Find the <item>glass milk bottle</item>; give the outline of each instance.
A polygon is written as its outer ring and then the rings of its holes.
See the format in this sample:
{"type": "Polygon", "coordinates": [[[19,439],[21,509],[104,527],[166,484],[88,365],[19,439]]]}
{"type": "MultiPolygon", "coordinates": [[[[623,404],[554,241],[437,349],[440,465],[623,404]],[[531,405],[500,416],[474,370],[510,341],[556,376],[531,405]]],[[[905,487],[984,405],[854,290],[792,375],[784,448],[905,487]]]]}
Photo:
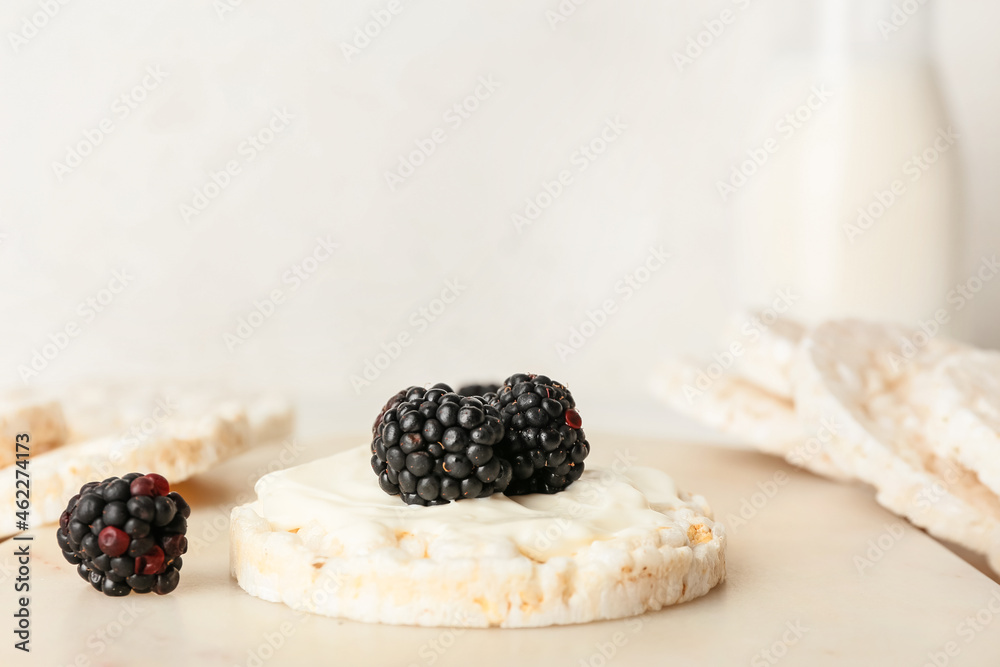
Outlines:
{"type": "Polygon", "coordinates": [[[785,29],[758,108],[767,119],[757,124],[751,141],[759,165],[748,165],[728,183],[743,183],[730,189],[719,186],[731,203],[735,228],[739,299],[744,307],[757,307],[772,302],[780,289],[788,289],[797,299],[788,315],[810,321],[831,317],[852,316],[919,324],[943,309],[953,321],[947,294],[954,288],[960,223],[957,138],[945,112],[929,53],[930,3],[862,0],[816,0],[799,4],[791,25],[785,29]]]}

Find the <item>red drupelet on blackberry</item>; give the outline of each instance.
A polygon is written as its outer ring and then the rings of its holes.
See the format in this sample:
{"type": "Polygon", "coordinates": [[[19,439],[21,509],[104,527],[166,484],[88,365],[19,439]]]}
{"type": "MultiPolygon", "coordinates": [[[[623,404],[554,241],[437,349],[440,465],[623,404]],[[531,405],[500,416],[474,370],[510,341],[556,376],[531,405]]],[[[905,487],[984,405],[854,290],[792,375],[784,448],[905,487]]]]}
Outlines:
{"type": "Polygon", "coordinates": [[[575,400],[567,387],[543,375],[527,374],[515,374],[507,379],[495,395],[488,395],[483,398],[499,409],[505,428],[505,436],[498,448],[499,455],[512,463],[514,477],[505,492],[507,496],[533,493],[555,493],[563,490],[580,477],[584,470],[584,461],[590,450],[579,414],[575,408],[575,400]]]}
{"type": "Polygon", "coordinates": [[[478,397],[463,397],[454,393],[448,385],[438,384],[431,388],[412,387],[394,395],[376,421],[371,463],[382,489],[390,495],[400,495],[407,504],[434,505],[465,498],[485,497],[503,491],[509,483],[512,475],[510,463],[494,455],[494,446],[501,442],[504,432],[498,411],[478,397]]]}
{"type": "Polygon", "coordinates": [[[190,514],[190,507],[179,494],[170,491],[168,480],[157,474],[129,473],[121,478],[113,477],[103,481],[86,483],[71,500],[60,519],[57,539],[66,561],[77,565],[78,573],[96,589],[110,596],[123,596],[132,592],[166,594],[172,592],[178,585],[183,553],[187,550],[186,521],[190,514]]]}

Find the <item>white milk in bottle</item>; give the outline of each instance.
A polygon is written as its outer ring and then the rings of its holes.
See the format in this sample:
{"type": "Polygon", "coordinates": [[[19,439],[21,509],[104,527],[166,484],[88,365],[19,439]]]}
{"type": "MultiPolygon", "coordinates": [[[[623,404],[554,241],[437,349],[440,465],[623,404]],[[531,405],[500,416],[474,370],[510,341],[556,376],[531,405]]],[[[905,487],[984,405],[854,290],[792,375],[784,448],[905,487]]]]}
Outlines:
{"type": "Polygon", "coordinates": [[[756,123],[748,145],[768,150],[767,159],[748,175],[738,190],[726,192],[733,208],[740,303],[748,307],[770,304],[781,289],[789,289],[796,298],[789,315],[811,321],[827,317],[854,316],[916,324],[951,308],[946,295],[954,286],[959,224],[958,138],[947,118],[928,53],[928,3],[914,1],[912,15],[898,8],[903,2],[817,0],[800,5],[794,35],[783,38],[760,103],[761,120],[756,123]],[[893,4],[906,19],[894,16],[893,4]]]}

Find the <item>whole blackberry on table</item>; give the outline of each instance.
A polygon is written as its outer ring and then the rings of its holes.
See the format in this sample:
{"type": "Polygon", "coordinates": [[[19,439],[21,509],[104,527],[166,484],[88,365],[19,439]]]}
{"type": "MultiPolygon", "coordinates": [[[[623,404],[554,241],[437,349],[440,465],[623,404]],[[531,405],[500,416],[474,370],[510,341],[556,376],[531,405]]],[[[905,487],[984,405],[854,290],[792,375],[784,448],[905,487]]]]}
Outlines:
{"type": "Polygon", "coordinates": [[[555,493],[563,490],[580,477],[584,470],[584,461],[590,450],[579,413],[575,410],[575,400],[567,387],[543,375],[521,373],[507,378],[496,394],[484,398],[500,410],[505,429],[504,439],[498,448],[500,455],[511,463],[514,477],[505,492],[508,496],[532,493],[555,493]]]}
{"type": "Polygon", "coordinates": [[[485,384],[470,384],[461,386],[457,391],[458,394],[462,396],[483,396],[489,394],[496,393],[500,387],[500,385],[492,383],[485,384]]]}
{"type": "Polygon", "coordinates": [[[178,493],[171,492],[167,480],[158,474],[129,473],[120,478],[112,477],[100,482],[86,483],[69,502],[61,517],[57,537],[58,543],[67,561],[76,565],[78,573],[96,589],[110,596],[124,596],[131,592],[167,594],[177,587],[183,562],[181,557],[187,550],[187,519],[190,515],[190,507],[178,493]]]}
{"type": "Polygon", "coordinates": [[[382,489],[390,495],[400,495],[407,504],[436,505],[459,499],[485,497],[505,490],[512,476],[511,464],[495,455],[494,447],[503,439],[504,431],[497,409],[477,397],[463,397],[453,392],[448,385],[440,384],[428,389],[412,387],[396,394],[376,421],[371,463],[382,489]]]}

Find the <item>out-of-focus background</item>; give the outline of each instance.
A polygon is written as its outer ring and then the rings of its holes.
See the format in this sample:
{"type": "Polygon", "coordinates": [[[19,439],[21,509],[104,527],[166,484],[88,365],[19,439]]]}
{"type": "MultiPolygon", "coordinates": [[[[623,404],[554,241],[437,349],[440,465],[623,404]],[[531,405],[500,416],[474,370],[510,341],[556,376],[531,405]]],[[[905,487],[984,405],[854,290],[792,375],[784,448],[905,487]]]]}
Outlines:
{"type": "Polygon", "coordinates": [[[386,396],[412,383],[498,379],[517,371],[545,372],[570,384],[599,426],[621,427],[609,406],[645,399],[651,366],[664,354],[717,352],[725,322],[740,308],[773,306],[803,320],[848,313],[926,324],[936,319],[952,334],[986,346],[1000,345],[1000,290],[995,257],[1000,248],[1000,43],[996,38],[1000,5],[984,0],[866,2],[733,0],[612,3],[605,0],[443,2],[267,3],[243,0],[80,3],[55,0],[10,0],[0,15],[0,357],[7,387],[53,387],[100,378],[176,379],[278,390],[337,415],[345,431],[363,429],[386,396]]]}

